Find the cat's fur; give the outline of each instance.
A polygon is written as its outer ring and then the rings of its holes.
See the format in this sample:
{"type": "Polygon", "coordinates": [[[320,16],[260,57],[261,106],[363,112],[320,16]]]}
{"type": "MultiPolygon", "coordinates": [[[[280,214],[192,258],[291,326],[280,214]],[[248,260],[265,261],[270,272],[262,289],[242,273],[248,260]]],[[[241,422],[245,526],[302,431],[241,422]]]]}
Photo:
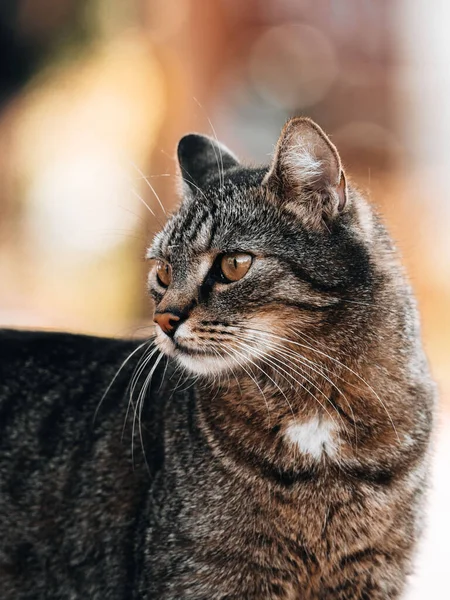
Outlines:
{"type": "Polygon", "coordinates": [[[421,346],[415,303],[385,229],[357,190],[347,183],[336,149],[320,129],[307,119],[293,119],[284,128],[270,169],[245,168],[221,145],[200,135],[185,136],[179,146],[184,201],[154,242],[148,256],[170,262],[173,280],[165,290],[151,269],[149,284],[157,313],[172,312],[181,322],[172,340],[157,325],[156,344],[170,358],[161,360],[149,344],[60,334],[5,332],[0,336],[0,587],[2,600],[48,599],[325,600],[393,600],[402,594],[421,528],[435,393],[421,346]],[[224,252],[247,252],[255,256],[247,276],[231,284],[220,280],[217,263],[224,252]],[[179,365],[191,376],[179,383],[179,365]]]}

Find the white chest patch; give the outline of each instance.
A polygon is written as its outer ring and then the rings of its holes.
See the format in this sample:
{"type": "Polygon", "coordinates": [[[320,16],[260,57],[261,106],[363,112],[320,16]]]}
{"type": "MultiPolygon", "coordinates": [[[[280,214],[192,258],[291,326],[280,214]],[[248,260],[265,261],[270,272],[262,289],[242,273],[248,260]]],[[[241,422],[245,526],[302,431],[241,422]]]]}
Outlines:
{"type": "Polygon", "coordinates": [[[288,426],[285,433],[285,438],[287,442],[295,446],[303,453],[308,454],[318,461],[324,454],[330,457],[335,456],[337,451],[336,428],[332,421],[325,419],[320,420],[316,417],[305,422],[292,421],[288,426]]]}

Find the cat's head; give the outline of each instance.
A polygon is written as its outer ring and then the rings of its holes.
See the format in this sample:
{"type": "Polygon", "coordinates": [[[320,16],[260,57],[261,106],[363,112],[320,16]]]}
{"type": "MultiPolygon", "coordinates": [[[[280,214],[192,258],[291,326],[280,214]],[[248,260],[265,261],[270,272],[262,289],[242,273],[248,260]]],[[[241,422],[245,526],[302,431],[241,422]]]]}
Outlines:
{"type": "Polygon", "coordinates": [[[194,374],[213,375],[224,370],[259,369],[261,362],[276,365],[292,340],[307,347],[311,340],[337,351],[353,340],[356,344],[366,322],[376,283],[371,248],[375,227],[372,214],[366,203],[347,182],[337,150],[322,130],[308,118],[294,118],[287,123],[278,142],[272,164],[267,168],[250,168],[244,165],[223,145],[205,136],[190,134],[181,139],[178,149],[183,199],[180,207],[157,236],[147,256],[155,261],[149,276],[149,288],[155,304],[156,342],[166,355],[173,356],[194,374]]]}

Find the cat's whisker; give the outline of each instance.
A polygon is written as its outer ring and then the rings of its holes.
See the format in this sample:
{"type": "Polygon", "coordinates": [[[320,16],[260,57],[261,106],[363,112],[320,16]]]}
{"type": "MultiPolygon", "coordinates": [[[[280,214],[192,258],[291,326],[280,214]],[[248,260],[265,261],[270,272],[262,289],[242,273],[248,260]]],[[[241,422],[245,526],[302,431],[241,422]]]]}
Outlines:
{"type": "Polygon", "coordinates": [[[167,213],[165,208],[163,204],[153,186],[151,183],[139,167],[132,161],[131,162],[131,163],[136,170],[137,170],[153,193],[165,215],[167,217],[167,213]]]}
{"type": "MultiPolygon", "coordinates": [[[[220,390],[221,390],[221,375],[220,371],[214,375],[214,383],[212,388],[210,389],[214,389],[216,390],[214,395],[211,399],[211,402],[215,402],[214,401],[218,395],[220,390]],[[217,379],[218,383],[216,384],[217,379]]],[[[219,357],[219,353],[213,348],[214,353],[219,357]]]]}
{"type": "MultiPolygon", "coordinates": [[[[324,374],[319,365],[313,366],[303,361],[301,355],[288,349],[283,348],[283,351],[279,350],[273,350],[278,354],[291,363],[299,364],[315,373],[327,381],[338,393],[345,401],[351,414],[351,418],[350,419],[353,426],[355,438],[355,444],[354,448],[356,454],[357,453],[358,443],[358,431],[357,424],[353,408],[346,396],[336,384],[325,374],[324,374]]],[[[338,412],[337,408],[329,397],[327,395],[327,400],[333,407],[336,412],[338,412]]],[[[317,386],[311,382],[314,387],[317,386]]]]}
{"type": "Polygon", "coordinates": [[[131,401],[133,401],[134,391],[140,377],[146,366],[153,355],[158,351],[158,347],[156,345],[154,348],[146,350],[140,358],[134,370],[131,378],[127,388],[127,392],[129,392],[129,397],[131,401]]]}
{"type": "MultiPolygon", "coordinates": [[[[351,413],[355,432],[355,449],[356,451],[358,437],[356,420],[353,409],[350,402],[342,391],[327,375],[323,373],[322,368],[327,368],[325,364],[320,365],[287,347],[286,345],[277,343],[275,347],[279,348],[280,354],[286,358],[286,355],[291,356],[295,362],[298,362],[324,378],[339,394],[345,401],[351,413]]],[[[347,384],[348,382],[340,376],[336,374],[333,375],[347,384]]],[[[266,344],[267,340],[265,340],[266,344]]]]}
{"type": "Polygon", "coordinates": [[[180,390],[177,391],[183,392],[188,390],[194,386],[200,378],[200,375],[195,376],[191,381],[189,381],[191,378],[190,374],[182,384],[186,386],[178,389],[180,390]]]}
{"type": "Polygon", "coordinates": [[[231,378],[230,371],[234,374],[231,368],[225,372],[225,373],[227,377],[227,382],[228,384],[226,393],[227,395],[230,391],[231,383],[231,378]]]}
{"type": "MultiPolygon", "coordinates": [[[[250,330],[259,332],[263,334],[297,346],[302,347],[321,355],[338,364],[356,377],[369,389],[385,411],[398,440],[399,442],[400,440],[397,429],[387,408],[377,393],[369,383],[355,371],[337,359],[322,351],[309,345],[302,344],[291,339],[258,329],[252,328],[247,328],[250,330]]],[[[297,335],[302,335],[300,332],[296,331],[297,335]]]]}
{"type": "MultiPolygon", "coordinates": [[[[284,345],[273,341],[269,342],[265,339],[265,344],[275,353],[291,364],[299,364],[311,370],[325,379],[344,399],[352,415],[352,419],[355,433],[355,451],[357,450],[358,432],[354,412],[352,407],[345,395],[333,381],[323,373],[317,364],[310,361],[298,353],[293,351],[284,345]]],[[[308,378],[308,381],[314,388],[320,392],[333,407],[336,412],[338,412],[328,396],[326,396],[320,388],[310,380],[308,378]]],[[[256,336],[252,339],[260,341],[261,337],[252,333],[250,337],[256,336]]],[[[305,373],[301,374],[306,378],[305,373]]]]}
{"type": "Polygon", "coordinates": [[[130,405],[133,407],[133,413],[132,436],[131,440],[132,446],[132,450],[133,464],[134,466],[134,449],[135,427],[136,417],[139,406],[139,394],[136,403],[134,399],[135,390],[139,382],[140,377],[147,367],[152,358],[157,352],[160,353],[160,350],[156,347],[152,352],[146,355],[136,369],[131,381],[130,390],[129,401],[126,415],[125,420],[125,424],[127,423],[130,405]]]}
{"type": "Polygon", "coordinates": [[[269,423],[270,421],[270,409],[265,395],[257,380],[246,368],[234,355],[235,354],[230,352],[221,345],[221,350],[227,354],[238,366],[240,368],[246,373],[255,384],[259,391],[265,403],[267,410],[269,423]]]}
{"type": "Polygon", "coordinates": [[[318,363],[308,358],[284,344],[276,343],[276,347],[281,348],[283,353],[285,353],[293,358],[293,360],[297,361],[318,374],[328,381],[346,402],[349,408],[352,413],[353,421],[356,421],[351,404],[350,403],[345,395],[339,387],[325,374],[323,370],[327,371],[331,375],[342,381],[344,383],[348,385],[353,385],[342,377],[342,376],[336,373],[332,373],[329,367],[324,363],[318,363]]]}
{"type": "Polygon", "coordinates": [[[145,357],[142,357],[137,366],[131,380],[130,385],[130,390],[129,401],[125,418],[125,425],[128,418],[130,404],[133,406],[134,414],[132,428],[131,443],[131,447],[132,463],[134,466],[134,450],[135,428],[136,413],[138,406],[134,402],[134,393],[140,377],[143,372],[151,360],[155,353],[159,351],[158,346],[153,349],[145,357]]]}
{"type": "MultiPolygon", "coordinates": [[[[249,362],[259,370],[263,373],[264,376],[271,381],[280,392],[286,401],[294,418],[295,415],[291,404],[285,393],[282,389],[272,377],[263,369],[247,355],[240,352],[233,348],[234,352],[238,353],[242,357],[249,362]]],[[[252,348],[249,347],[250,351],[249,353],[247,349],[248,354],[251,354],[252,348]]]]}
{"type": "MultiPolygon", "coordinates": [[[[222,179],[224,176],[223,172],[223,167],[222,165],[222,170],[219,163],[218,153],[217,155],[216,144],[212,143],[211,141],[211,146],[214,152],[216,159],[219,178],[219,190],[221,194],[222,198],[223,196],[223,183],[222,179]]],[[[223,161],[222,156],[222,154],[219,147],[218,150],[220,156],[221,162],[223,161]]],[[[210,123],[210,124],[212,128],[211,121],[210,123]]]]}
{"type": "Polygon", "coordinates": [[[195,96],[193,98],[194,100],[203,111],[207,119],[212,132],[216,142],[216,144],[211,143],[211,146],[215,155],[216,160],[218,169],[219,181],[219,186],[222,197],[223,197],[224,177],[225,176],[224,172],[223,157],[218,138],[214,127],[213,126],[212,122],[205,109],[195,96]],[[220,166],[218,158],[217,151],[218,151],[220,158],[220,166]],[[217,150],[215,149],[217,145],[217,150]]]}
{"type": "MultiPolygon", "coordinates": [[[[195,188],[205,200],[208,200],[207,196],[201,188],[193,182],[188,171],[185,169],[181,163],[178,163],[178,166],[184,175],[185,179],[189,181],[189,185],[195,188]]],[[[169,155],[166,151],[162,150],[161,151],[163,154],[171,159],[173,159],[173,157],[169,155]]]]}
{"type": "MultiPolygon", "coordinates": [[[[201,188],[192,181],[190,179],[189,184],[190,185],[196,189],[205,200],[209,200],[208,199],[206,195],[201,188]]],[[[185,169],[182,170],[185,171],[185,169]]]]}
{"type": "Polygon", "coordinates": [[[144,175],[139,176],[141,177],[136,177],[137,180],[142,179],[158,178],[163,177],[170,177],[174,174],[170,173],[164,173],[160,174],[144,175]]]}
{"type": "Polygon", "coordinates": [[[180,390],[181,386],[185,385],[189,377],[189,373],[186,376],[187,370],[184,366],[181,366],[181,373],[179,379],[178,378],[175,388],[173,389],[172,396],[175,392],[180,390]]]}
{"type": "MultiPolygon", "coordinates": [[[[330,403],[334,410],[336,409],[331,402],[328,396],[310,379],[308,377],[306,372],[297,368],[292,365],[298,366],[296,363],[289,359],[274,346],[270,343],[265,345],[270,351],[270,360],[276,361],[276,363],[280,364],[296,373],[306,380],[306,382],[310,384],[326,401],[330,403]],[[271,354],[273,352],[276,356],[271,354]],[[280,356],[281,358],[276,357],[280,356]]],[[[311,394],[314,399],[316,398],[306,387],[295,379],[296,382],[304,389],[311,394]]],[[[262,351],[258,350],[263,356],[268,356],[262,351]]],[[[338,415],[341,419],[340,415],[338,415]]]]}
{"type": "Polygon", "coordinates": [[[234,370],[233,367],[230,366],[230,370],[234,377],[238,386],[241,398],[242,398],[243,394],[242,389],[240,384],[239,379],[234,370]]]}
{"type": "Polygon", "coordinates": [[[130,398],[134,398],[134,392],[137,385],[140,377],[149,362],[155,353],[159,351],[159,348],[156,346],[145,353],[144,353],[138,362],[136,366],[129,384],[130,394],[130,398]]]}
{"type": "MultiPolygon", "coordinates": [[[[336,422],[331,414],[316,396],[303,384],[288,371],[279,365],[282,364],[288,367],[290,367],[274,357],[270,358],[262,351],[238,342],[240,346],[256,354],[262,362],[270,366],[287,381],[286,376],[293,380],[298,385],[308,393],[321,407],[327,414],[337,428],[336,422]]],[[[305,378],[305,380],[316,388],[325,399],[329,402],[329,398],[316,386],[302,373],[293,369],[296,373],[305,378]]],[[[345,424],[339,414],[337,413],[343,424],[345,432],[345,424]]]]}
{"type": "Polygon", "coordinates": [[[108,386],[101,398],[94,413],[93,422],[96,420],[98,413],[103,402],[111,388],[123,369],[126,365],[137,352],[145,346],[149,344],[154,344],[154,338],[151,339],[145,341],[132,351],[122,363],[114,376],[108,386]]]}
{"type": "Polygon", "coordinates": [[[162,229],[164,226],[161,222],[156,214],[150,207],[148,204],[135,189],[131,189],[131,193],[143,204],[156,220],[158,224],[162,229]]]}
{"type": "MultiPolygon", "coordinates": [[[[339,360],[330,356],[325,353],[322,353],[328,358],[355,376],[369,389],[378,401],[387,415],[389,419],[398,441],[400,442],[400,438],[396,427],[394,423],[390,413],[387,408],[385,404],[379,395],[369,383],[361,376],[355,371],[343,363],[339,360]]],[[[305,337],[310,339],[317,343],[318,342],[303,332],[298,331],[294,328],[293,330],[305,340],[305,337]]],[[[320,353],[322,352],[316,349],[311,346],[310,350],[320,353]]],[[[322,347],[324,345],[319,343],[322,347]]],[[[349,385],[355,385],[350,383],[349,383],[349,385]]]]}
{"type": "MultiPolygon", "coordinates": [[[[355,438],[355,448],[354,446],[355,453],[357,453],[358,443],[358,429],[356,417],[351,403],[341,389],[322,369],[327,369],[326,365],[320,365],[304,357],[297,352],[287,349],[287,355],[292,358],[295,362],[302,364],[306,368],[308,368],[328,382],[338,393],[338,397],[342,397],[346,404],[351,414],[349,418],[353,426],[355,438]]],[[[331,375],[329,368],[327,372],[331,375]]],[[[337,377],[342,380],[342,378],[338,376],[337,377]]],[[[336,406],[334,410],[337,410],[336,406]]]]}
{"type": "Polygon", "coordinates": [[[139,394],[137,403],[136,408],[138,408],[138,418],[139,436],[145,464],[148,471],[150,474],[150,470],[146,456],[143,437],[142,430],[142,413],[145,397],[148,389],[151,383],[153,375],[159,363],[163,357],[163,354],[160,350],[158,355],[152,368],[147,376],[143,386],[139,394]]]}
{"type": "Polygon", "coordinates": [[[123,211],[127,212],[135,217],[141,221],[145,225],[147,225],[147,221],[146,220],[143,216],[132,210],[120,204],[118,204],[118,207],[122,209],[123,211]]]}
{"type": "MultiPolygon", "coordinates": [[[[214,371],[212,380],[210,386],[210,390],[216,389],[216,393],[212,400],[213,402],[217,395],[218,391],[220,388],[220,373],[215,373],[214,371]],[[218,379],[219,381],[219,385],[216,385],[216,380],[218,379]]],[[[213,353],[218,357],[219,356],[217,351],[213,347],[212,349],[213,353]]]]}
{"type": "Polygon", "coordinates": [[[165,377],[166,376],[169,362],[169,357],[167,356],[165,356],[166,360],[164,370],[161,379],[160,385],[158,389],[159,392],[162,388],[162,387],[165,377]]]}
{"type": "MultiPolygon", "coordinates": [[[[283,369],[281,369],[299,385],[305,389],[319,405],[322,409],[326,413],[336,429],[340,429],[332,415],[327,409],[321,401],[315,396],[304,386],[295,378],[283,369]]],[[[332,408],[335,410],[338,417],[341,420],[344,432],[347,433],[346,425],[342,418],[336,410],[332,404],[332,408]]],[[[267,361],[268,357],[261,351],[256,351],[261,354],[260,360],[263,362],[267,361]]],[[[287,379],[280,372],[277,366],[276,366],[271,363],[272,368],[276,371],[285,379],[287,379]]],[[[342,463],[340,459],[335,459],[338,467],[342,469],[343,468],[342,463]]],[[[300,375],[305,378],[307,382],[313,385],[311,381],[302,374],[300,375]]],[[[327,401],[330,400],[325,396],[324,396],[327,401]]],[[[265,363],[271,366],[269,362],[265,363]]],[[[320,388],[317,388],[319,391],[320,393],[320,388]]]]}

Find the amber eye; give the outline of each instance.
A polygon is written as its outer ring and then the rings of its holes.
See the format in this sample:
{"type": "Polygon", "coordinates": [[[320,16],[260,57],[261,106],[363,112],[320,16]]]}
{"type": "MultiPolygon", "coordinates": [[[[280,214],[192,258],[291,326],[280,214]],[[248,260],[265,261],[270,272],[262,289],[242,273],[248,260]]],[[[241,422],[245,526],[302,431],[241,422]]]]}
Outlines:
{"type": "Polygon", "coordinates": [[[242,279],[248,271],[252,263],[252,256],[248,254],[240,253],[225,254],[221,261],[221,270],[226,279],[233,282],[242,279]]]}
{"type": "Polygon", "coordinates": [[[156,260],[156,274],[159,284],[164,287],[168,287],[172,280],[172,270],[170,264],[167,263],[161,260],[156,260]]]}

